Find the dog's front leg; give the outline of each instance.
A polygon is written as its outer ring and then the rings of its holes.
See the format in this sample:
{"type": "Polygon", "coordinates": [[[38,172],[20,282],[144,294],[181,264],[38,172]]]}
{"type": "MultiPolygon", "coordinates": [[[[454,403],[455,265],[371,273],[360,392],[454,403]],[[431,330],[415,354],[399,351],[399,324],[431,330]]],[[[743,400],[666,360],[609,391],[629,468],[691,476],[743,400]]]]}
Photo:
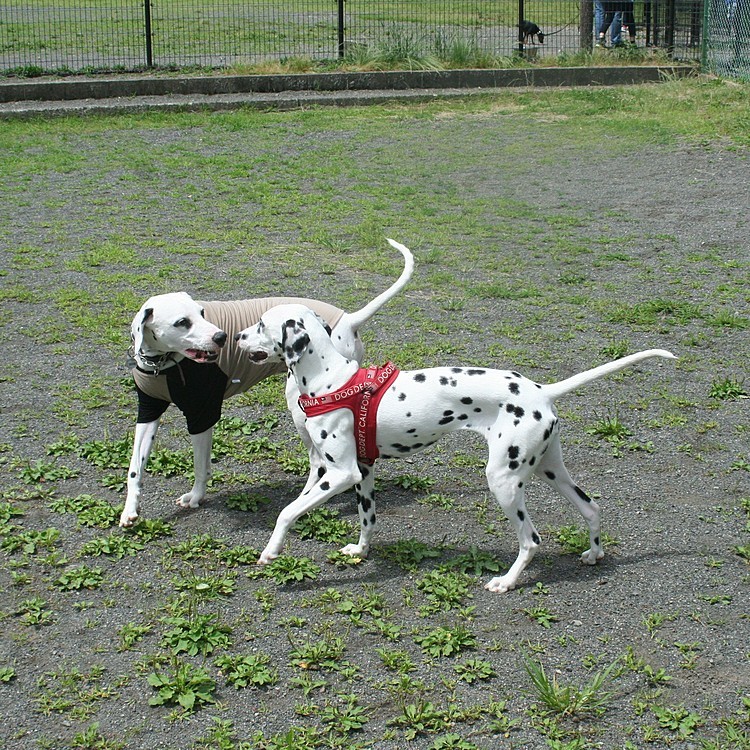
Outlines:
{"type": "Polygon", "coordinates": [[[133,448],[128,474],[126,502],[119,521],[120,527],[131,527],[138,518],[139,512],[143,477],[150,454],[154,444],[160,421],[160,419],[149,422],[136,424],[133,448]]]}
{"type": "Polygon", "coordinates": [[[304,492],[296,499],[284,508],[279,515],[272,536],[258,559],[258,564],[266,564],[278,557],[282,550],[286,536],[289,530],[301,516],[323,503],[330,498],[346,490],[362,480],[360,472],[355,466],[350,470],[329,467],[324,476],[308,491],[304,492]]]}
{"type": "Polygon", "coordinates": [[[198,508],[205,497],[210,473],[211,463],[212,441],[213,427],[201,433],[190,435],[193,449],[194,475],[194,483],[191,491],[183,495],[176,501],[178,506],[185,508],[198,508]]]}
{"type": "Polygon", "coordinates": [[[372,468],[360,464],[359,468],[363,478],[355,487],[358,504],[358,512],[360,523],[360,535],[358,543],[346,545],[340,551],[344,554],[354,557],[367,557],[371,540],[375,530],[376,518],[375,508],[374,473],[372,468]]]}

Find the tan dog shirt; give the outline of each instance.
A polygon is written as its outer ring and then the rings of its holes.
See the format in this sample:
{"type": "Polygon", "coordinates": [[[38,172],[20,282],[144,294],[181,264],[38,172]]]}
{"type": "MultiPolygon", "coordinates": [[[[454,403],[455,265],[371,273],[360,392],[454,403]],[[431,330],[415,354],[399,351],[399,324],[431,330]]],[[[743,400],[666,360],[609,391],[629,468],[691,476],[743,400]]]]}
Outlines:
{"type": "Polygon", "coordinates": [[[334,328],[345,312],[334,306],[313,299],[277,297],[224,302],[198,302],[205,308],[205,319],[228,334],[227,344],[221,349],[217,362],[209,364],[194,362],[186,358],[157,375],[136,368],[132,370],[138,394],[138,422],[143,423],[158,420],[171,403],[175,403],[186,416],[189,434],[198,434],[214,426],[221,416],[222,401],[245,391],[270,375],[282,373],[286,370],[284,363],[253,364],[247,355],[241,352],[234,339],[235,334],[257,323],[267,310],[281,304],[299,303],[309,307],[334,328]]]}

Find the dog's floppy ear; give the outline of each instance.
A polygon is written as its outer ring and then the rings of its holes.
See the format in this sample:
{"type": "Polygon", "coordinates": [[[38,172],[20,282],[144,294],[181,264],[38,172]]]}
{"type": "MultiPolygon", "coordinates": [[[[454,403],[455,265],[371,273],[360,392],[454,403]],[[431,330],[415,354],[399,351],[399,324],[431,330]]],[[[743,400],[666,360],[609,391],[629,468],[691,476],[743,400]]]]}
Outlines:
{"type": "Polygon", "coordinates": [[[152,307],[147,307],[139,311],[132,323],[131,330],[131,335],[133,343],[133,347],[136,354],[143,350],[143,343],[145,327],[148,321],[153,315],[154,311],[152,307]]]}
{"type": "Polygon", "coordinates": [[[304,321],[289,319],[283,325],[282,329],[281,346],[287,366],[292,366],[298,362],[306,350],[310,342],[310,338],[305,329],[304,321]]]}

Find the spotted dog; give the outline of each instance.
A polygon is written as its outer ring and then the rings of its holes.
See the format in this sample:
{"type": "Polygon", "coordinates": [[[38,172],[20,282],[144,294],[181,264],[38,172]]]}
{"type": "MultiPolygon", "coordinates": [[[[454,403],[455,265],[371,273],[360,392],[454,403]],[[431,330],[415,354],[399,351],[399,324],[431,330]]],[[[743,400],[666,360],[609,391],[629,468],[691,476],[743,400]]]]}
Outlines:
{"type": "MultiPolygon", "coordinates": [[[[582,556],[583,563],[594,564],[603,557],[600,533],[600,509],[570,477],[563,463],[555,401],[587,383],[652,357],[675,358],[666,350],[654,349],[636,353],[552,384],[540,385],[515,372],[473,367],[444,367],[399,372],[387,382],[376,419],[375,457],[398,458],[423,450],[447,434],[463,428],[478,433],[487,441],[489,452],[486,474],[490,490],[517,532],[520,550],[517,558],[507,573],[490,580],[485,587],[494,593],[512,590],[541,542],[524,502],[525,486],[533,474],[553,487],[582,514],[590,531],[590,548],[582,556]]],[[[338,395],[353,389],[359,364],[335,350],[324,321],[302,305],[284,305],[265,312],[258,324],[238,334],[239,347],[256,363],[283,362],[300,388],[302,404],[331,400],[335,410],[308,416],[305,428],[320,457],[320,468],[313,473],[301,495],[283,509],[258,563],[268,563],[280,554],[288,530],[300,516],[354,485],[356,491],[361,529],[358,542],[340,550],[347,555],[366,556],[375,527],[374,472],[358,454],[355,433],[357,408],[337,408],[338,395]]]]}
{"type": "MultiPolygon", "coordinates": [[[[137,391],[138,413],[128,477],[126,503],[120,519],[120,526],[131,526],[139,518],[142,490],[143,474],[153,447],[161,417],[171,403],[176,404],[184,414],[193,449],[195,479],[192,489],[177,499],[178,506],[197,508],[204,499],[210,472],[213,427],[220,420],[223,400],[247,390],[268,376],[285,371],[284,364],[272,363],[259,367],[250,363],[234,343],[235,333],[257,322],[266,311],[280,304],[303,303],[321,315],[333,332],[331,342],[335,349],[354,361],[361,361],[364,352],[358,331],[380,308],[406,285],[413,271],[413,255],[404,245],[388,240],[404,257],[404,269],[396,282],[357,312],[347,313],[332,305],[314,300],[281,297],[220,302],[197,302],[184,292],[152,296],[143,305],[132,322],[132,372],[137,391]]],[[[305,432],[303,436],[311,452],[311,465],[318,460],[305,432]]],[[[295,383],[292,379],[287,385],[290,399],[294,398],[295,383]]],[[[297,414],[295,421],[301,425],[304,419],[297,414]]]]}

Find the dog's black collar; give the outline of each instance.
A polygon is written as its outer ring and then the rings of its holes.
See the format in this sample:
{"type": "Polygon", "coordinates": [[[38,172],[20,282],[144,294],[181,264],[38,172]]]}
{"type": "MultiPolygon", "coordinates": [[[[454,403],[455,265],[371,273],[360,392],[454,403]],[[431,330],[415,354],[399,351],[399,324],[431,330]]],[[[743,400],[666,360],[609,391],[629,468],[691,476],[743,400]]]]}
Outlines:
{"type": "Polygon", "coordinates": [[[137,353],[131,348],[128,352],[129,361],[135,363],[135,369],[145,374],[157,376],[164,370],[178,363],[174,358],[174,353],[170,352],[155,356],[147,355],[141,351],[137,353]]]}

